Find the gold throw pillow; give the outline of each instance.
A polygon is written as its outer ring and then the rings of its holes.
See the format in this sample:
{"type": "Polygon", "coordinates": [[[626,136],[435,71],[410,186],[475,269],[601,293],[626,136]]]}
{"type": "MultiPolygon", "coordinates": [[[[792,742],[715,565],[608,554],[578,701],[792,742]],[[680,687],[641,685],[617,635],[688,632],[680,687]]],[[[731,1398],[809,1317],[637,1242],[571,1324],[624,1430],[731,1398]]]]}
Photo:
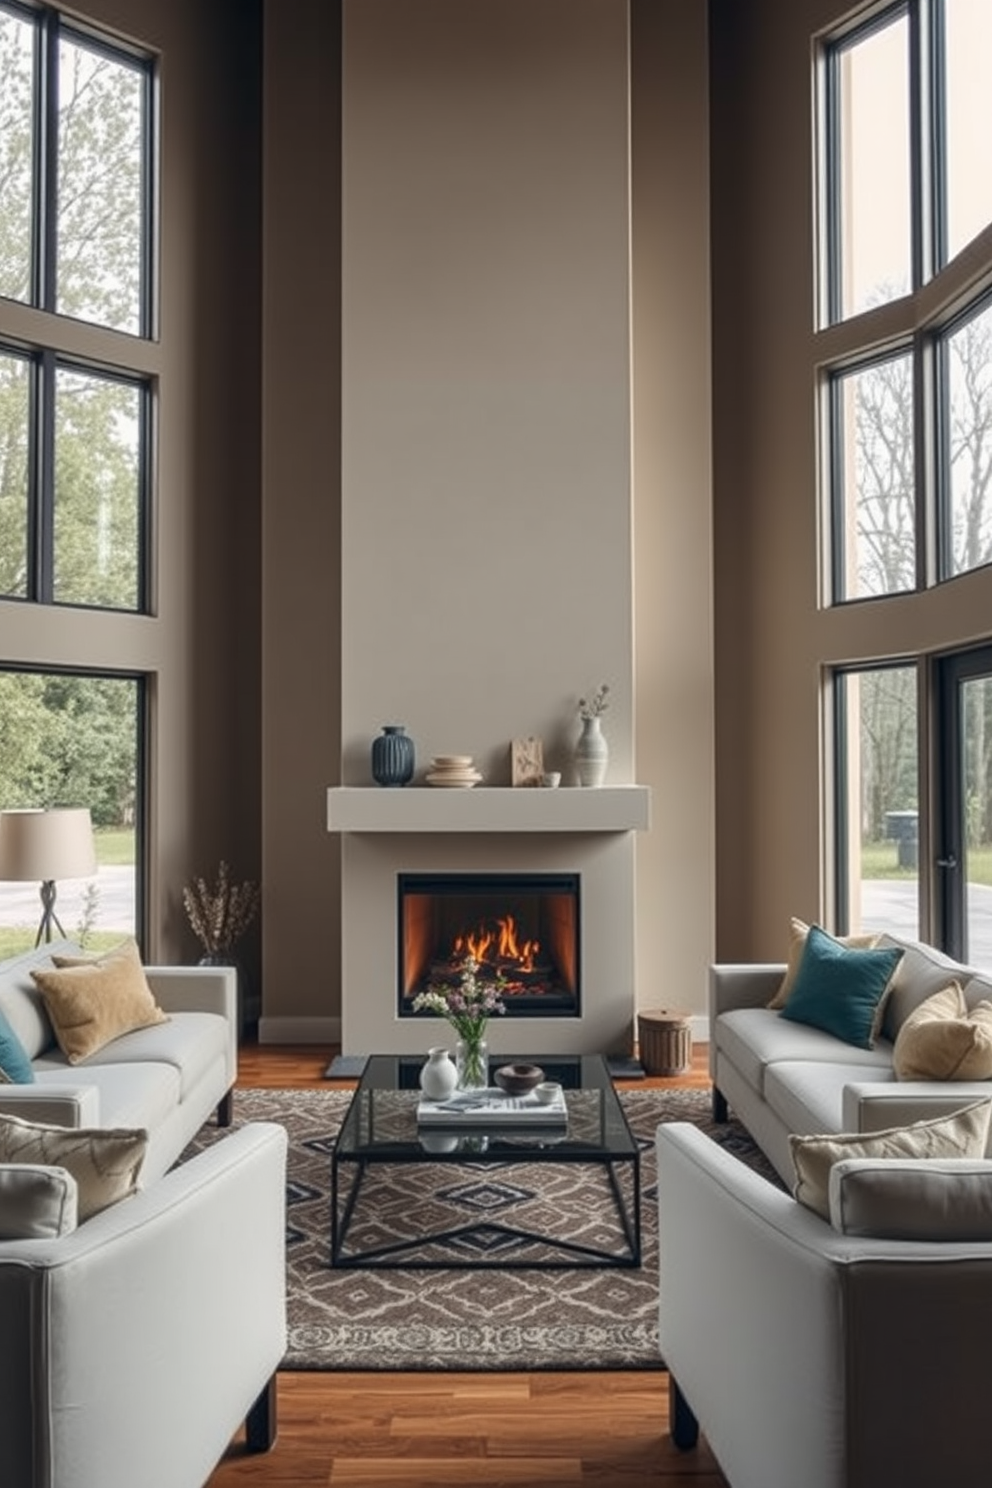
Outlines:
{"type": "Polygon", "coordinates": [[[896,1038],[893,1054],[893,1067],[899,1080],[983,1080],[992,1078],[992,1003],[985,999],[969,1010],[960,984],[954,981],[924,1001],[905,1021],[896,1038]]]}
{"type": "Polygon", "coordinates": [[[134,941],[128,941],[99,958],[84,961],[61,957],[55,969],[32,970],[31,974],[42,996],[58,1042],[71,1065],[94,1054],[114,1039],[128,1032],[168,1021],[167,1016],[157,1004],[145,977],[138,949],[134,941]]]}

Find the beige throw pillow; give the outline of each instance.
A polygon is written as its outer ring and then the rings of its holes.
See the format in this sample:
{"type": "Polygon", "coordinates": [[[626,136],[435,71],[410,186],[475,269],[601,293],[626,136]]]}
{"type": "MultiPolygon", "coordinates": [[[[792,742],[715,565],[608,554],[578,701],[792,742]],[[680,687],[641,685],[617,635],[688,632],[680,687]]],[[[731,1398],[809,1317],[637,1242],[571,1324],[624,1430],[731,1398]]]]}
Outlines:
{"type": "Polygon", "coordinates": [[[138,1178],[147,1148],[148,1133],[141,1129],[76,1129],[29,1122],[16,1117],[0,1116],[0,1163],[32,1164],[66,1169],[76,1181],[78,1192],[78,1218],[80,1223],[136,1191],[138,1178]]]}
{"type": "Polygon", "coordinates": [[[59,1044],[70,1063],[75,1064],[93,1054],[117,1037],[134,1030],[168,1021],[167,1015],[160,1009],[148,985],[136,944],[130,940],[100,958],[85,961],[59,957],[55,969],[33,970],[31,974],[42,996],[59,1044]]]}
{"type": "MultiPolygon", "coordinates": [[[[792,917],[790,921],[790,940],[786,972],[775,994],[767,1005],[771,1009],[781,1009],[786,1003],[794,985],[803,955],[810,926],[800,918],[792,917]]],[[[873,949],[878,941],[878,934],[859,934],[849,936],[833,937],[841,944],[849,948],[862,949],[873,949]]]]}
{"type": "Polygon", "coordinates": [[[909,1015],[898,1033],[893,1050],[893,1065],[899,1080],[983,1080],[992,1078],[992,1003],[984,999],[969,1010],[960,983],[955,981],[930,997],[909,1015]]]}
{"type": "Polygon", "coordinates": [[[847,1134],[800,1136],[790,1134],[789,1141],[796,1177],[793,1193],[796,1199],[829,1221],[829,1185],[831,1169],[836,1162],[849,1158],[981,1158],[985,1156],[992,1100],[982,1099],[951,1115],[870,1134],[847,1134]]]}

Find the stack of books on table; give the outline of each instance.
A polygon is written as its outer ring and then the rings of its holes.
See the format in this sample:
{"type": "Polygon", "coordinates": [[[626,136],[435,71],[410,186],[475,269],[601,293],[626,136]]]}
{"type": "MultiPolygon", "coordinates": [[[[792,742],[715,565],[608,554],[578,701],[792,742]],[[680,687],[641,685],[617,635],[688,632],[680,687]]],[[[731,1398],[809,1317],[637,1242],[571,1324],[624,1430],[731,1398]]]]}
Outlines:
{"type": "Polygon", "coordinates": [[[447,1127],[506,1126],[562,1127],[567,1125],[567,1108],[563,1092],[560,1088],[551,1103],[541,1103],[533,1093],[520,1096],[509,1096],[497,1087],[459,1092],[444,1100],[435,1102],[421,1096],[417,1109],[417,1123],[424,1126],[447,1127]]]}

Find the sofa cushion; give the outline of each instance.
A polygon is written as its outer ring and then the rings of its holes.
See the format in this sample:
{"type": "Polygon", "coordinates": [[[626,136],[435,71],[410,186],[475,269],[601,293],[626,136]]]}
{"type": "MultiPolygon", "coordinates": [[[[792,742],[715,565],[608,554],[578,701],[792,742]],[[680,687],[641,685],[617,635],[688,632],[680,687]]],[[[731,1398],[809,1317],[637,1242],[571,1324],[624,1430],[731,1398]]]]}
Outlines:
{"type": "Polygon", "coordinates": [[[78,1224],[78,1186],[75,1179],[65,1168],[23,1164],[0,1165],[0,1241],[58,1238],[73,1231],[78,1224]]]}
{"type": "MultiPolygon", "coordinates": [[[[792,990],[800,966],[810,927],[805,921],[797,917],[792,917],[790,921],[790,939],[786,971],[773,998],[767,1005],[773,1009],[781,1009],[785,1004],[792,990]]],[[[850,936],[836,937],[840,944],[853,948],[873,948],[878,940],[878,933],[865,933],[850,936]]]]}
{"type": "Polygon", "coordinates": [[[7,1083],[22,1084],[33,1083],[34,1073],[31,1062],[23,1046],[10,1026],[5,1016],[0,1011],[0,1073],[7,1083]]]}
{"type": "Polygon", "coordinates": [[[832,1227],[843,1233],[860,1237],[910,1241],[986,1242],[992,1239],[992,1162],[985,1160],[951,1159],[922,1161],[890,1158],[882,1160],[846,1159],[833,1165],[829,1180],[829,1210],[832,1227]]]}
{"type": "Polygon", "coordinates": [[[90,1065],[71,1070],[63,1056],[43,1056],[36,1064],[37,1088],[39,1092],[48,1087],[55,1091],[66,1088],[67,1084],[93,1086],[98,1094],[98,1117],[88,1124],[110,1127],[156,1128],[169,1118],[181,1101],[181,1073],[169,1063],[153,1064],[147,1063],[90,1065]]]}
{"type": "Polygon", "coordinates": [[[148,1141],[146,1130],[74,1129],[30,1122],[14,1117],[0,1115],[0,1163],[22,1163],[66,1168],[75,1179],[78,1187],[78,1217],[80,1222],[135,1192],[148,1141]]]}
{"type": "Polygon", "coordinates": [[[183,1098],[199,1081],[215,1061],[226,1057],[230,1037],[229,1024],[218,1014],[199,1012],[176,1012],[165,1023],[133,1031],[104,1046],[95,1054],[77,1064],[81,1079],[95,1066],[110,1066],[118,1063],[135,1066],[145,1062],[170,1066],[179,1074],[179,1099],[183,1098]]]}
{"type": "Polygon", "coordinates": [[[103,957],[89,961],[69,961],[52,969],[33,969],[31,974],[43,997],[59,1044],[69,1061],[74,1064],[101,1049],[112,1040],[135,1029],[167,1021],[167,1016],[158,1005],[147,983],[137,947],[132,940],[103,957]]]}
{"type": "Polygon", "coordinates": [[[905,1019],[921,1004],[955,978],[962,982],[973,975],[972,971],[935,948],[923,943],[905,940],[883,933],[878,940],[878,948],[901,948],[904,954],[893,976],[883,1015],[882,1032],[893,1044],[905,1019]]]}
{"type": "Polygon", "coordinates": [[[880,1041],[873,1050],[862,1050],[841,1041],[820,1029],[783,1019],[779,1013],[763,1007],[735,1009],[719,1015],[710,1034],[718,1048],[757,1092],[763,1095],[765,1074],[768,1067],[780,1060],[838,1064],[856,1067],[860,1080],[875,1079],[875,1071],[891,1069],[891,1047],[880,1041]]]}
{"type": "Polygon", "coordinates": [[[898,1034],[894,1047],[893,1062],[896,1075],[900,1080],[941,1080],[960,1081],[992,1079],[992,1002],[982,1001],[969,1010],[959,983],[953,980],[948,986],[931,996],[907,1017],[898,1034]]]}
{"type": "Polygon", "coordinates": [[[882,1018],[883,1004],[894,972],[903,954],[902,948],[869,949],[844,946],[816,925],[809,930],[799,969],[791,993],[779,1016],[789,1020],[810,1024],[858,1047],[869,1049],[873,1047],[882,1018]]]}
{"type": "Polygon", "coordinates": [[[821,1061],[778,1061],[765,1071],[764,1096],[769,1107],[789,1133],[812,1134],[845,1130],[844,1109],[844,1092],[848,1085],[870,1083],[877,1085],[895,1081],[890,1062],[875,1069],[848,1063],[821,1061]]]}
{"type": "Polygon", "coordinates": [[[834,1163],[850,1157],[883,1158],[980,1158],[984,1156],[992,1104],[991,1098],[968,1105],[954,1114],[868,1135],[841,1133],[829,1135],[790,1135],[789,1144],[795,1171],[794,1197],[829,1221],[829,1187],[830,1171],[834,1163]]]}

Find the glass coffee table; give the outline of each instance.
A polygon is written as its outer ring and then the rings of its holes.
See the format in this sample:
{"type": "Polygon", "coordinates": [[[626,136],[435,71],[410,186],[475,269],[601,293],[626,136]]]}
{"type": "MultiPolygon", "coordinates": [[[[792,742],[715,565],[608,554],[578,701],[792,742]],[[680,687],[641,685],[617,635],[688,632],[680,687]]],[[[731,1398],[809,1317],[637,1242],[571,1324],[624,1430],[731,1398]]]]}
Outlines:
{"type": "Polygon", "coordinates": [[[566,1127],[473,1127],[467,1114],[455,1128],[421,1128],[417,1121],[421,1057],[370,1056],[337,1136],[331,1164],[331,1266],[336,1267],[408,1268],[639,1267],[641,1263],[640,1154],[602,1056],[493,1056],[490,1071],[505,1063],[539,1062],[547,1078],[563,1085],[568,1114],[566,1127]]]}

